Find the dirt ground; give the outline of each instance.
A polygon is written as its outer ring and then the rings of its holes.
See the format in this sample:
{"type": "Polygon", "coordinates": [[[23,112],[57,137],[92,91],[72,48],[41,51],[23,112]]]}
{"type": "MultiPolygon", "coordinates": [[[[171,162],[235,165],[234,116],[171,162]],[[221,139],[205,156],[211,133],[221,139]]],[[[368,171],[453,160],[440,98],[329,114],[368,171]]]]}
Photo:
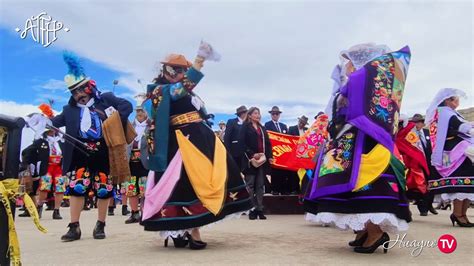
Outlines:
{"type": "MultiPolygon", "coordinates": [[[[42,223],[49,231],[46,235],[36,230],[29,218],[17,217],[16,224],[19,234],[23,265],[156,265],[161,264],[252,265],[398,265],[474,265],[474,228],[452,227],[448,216],[451,211],[442,211],[436,216],[420,217],[417,210],[413,207],[414,218],[405,239],[411,242],[415,240],[437,240],[442,234],[451,234],[457,239],[457,248],[452,254],[444,254],[437,248],[424,248],[420,255],[415,257],[410,254],[414,248],[402,248],[398,245],[389,250],[388,254],[383,254],[381,248],[371,255],[354,253],[347,243],[355,236],[349,231],[340,231],[334,228],[311,224],[305,221],[303,215],[268,215],[268,221],[259,220],[251,221],[244,215],[241,219],[224,221],[202,231],[203,240],[208,242],[208,248],[204,250],[177,249],[172,246],[167,248],[163,247],[163,240],[154,232],[145,232],[142,227],[136,224],[129,225],[123,224],[126,217],[120,216],[118,208],[115,216],[107,218],[106,234],[107,238],[103,240],[94,240],[91,235],[96,219],[96,210],[85,211],[81,218],[82,240],[62,244],[59,237],[67,231],[68,217],[68,209],[62,209],[63,220],[51,220],[52,212],[44,211],[42,223]]],[[[470,220],[474,222],[474,209],[469,209],[470,220]]],[[[397,235],[390,235],[393,240],[397,235]]]]}

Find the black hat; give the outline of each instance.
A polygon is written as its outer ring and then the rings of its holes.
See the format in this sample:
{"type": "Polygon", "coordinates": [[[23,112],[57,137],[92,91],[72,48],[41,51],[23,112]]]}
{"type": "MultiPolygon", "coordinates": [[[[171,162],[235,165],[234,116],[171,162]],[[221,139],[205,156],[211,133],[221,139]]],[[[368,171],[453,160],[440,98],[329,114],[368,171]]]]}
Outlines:
{"type": "Polygon", "coordinates": [[[419,122],[423,122],[425,121],[424,117],[420,114],[414,114],[412,118],[411,117],[411,121],[416,123],[419,122]]]}
{"type": "Polygon", "coordinates": [[[248,111],[246,107],[246,106],[243,105],[241,106],[236,109],[236,113],[234,114],[238,115],[240,114],[248,111]]]}
{"type": "Polygon", "coordinates": [[[307,126],[308,122],[308,118],[304,115],[302,115],[302,116],[298,118],[298,120],[304,122],[307,126]]]}
{"type": "Polygon", "coordinates": [[[282,113],[282,110],[281,112],[278,106],[273,106],[269,112],[270,113],[282,113]]]}
{"type": "Polygon", "coordinates": [[[319,112],[318,113],[314,118],[315,119],[317,119],[317,117],[325,113],[321,111],[319,112]]]}

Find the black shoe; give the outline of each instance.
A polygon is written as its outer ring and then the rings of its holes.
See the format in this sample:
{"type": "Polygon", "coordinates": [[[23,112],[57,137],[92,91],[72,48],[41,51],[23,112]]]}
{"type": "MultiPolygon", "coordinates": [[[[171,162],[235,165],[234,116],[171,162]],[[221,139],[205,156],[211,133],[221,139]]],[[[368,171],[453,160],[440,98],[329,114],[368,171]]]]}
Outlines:
{"type": "Polygon", "coordinates": [[[271,194],[275,196],[279,195],[279,192],[273,191],[271,194]]]}
{"type": "Polygon", "coordinates": [[[130,214],[130,210],[129,212],[128,207],[127,205],[122,205],[122,215],[125,216],[129,214],[130,214]]]}
{"type": "Polygon", "coordinates": [[[74,222],[76,223],[69,223],[68,228],[69,226],[69,229],[67,233],[61,237],[61,240],[65,242],[68,242],[78,240],[81,238],[81,231],[79,226],[79,222],[74,222]]]}
{"type": "Polygon", "coordinates": [[[96,239],[105,239],[106,235],[105,234],[104,227],[105,229],[105,222],[97,221],[96,225],[93,231],[93,238],[96,239]]]}
{"type": "Polygon", "coordinates": [[[366,231],[359,239],[355,239],[355,240],[349,242],[348,244],[353,247],[362,246],[363,244],[366,240],[368,236],[368,234],[366,231]]]}
{"type": "Polygon", "coordinates": [[[46,211],[49,211],[54,210],[54,203],[49,202],[45,205],[47,205],[46,211]]]}
{"type": "Polygon", "coordinates": [[[451,209],[451,204],[449,203],[445,205],[442,205],[441,209],[443,210],[447,210],[449,208],[450,211],[451,209]]]}
{"type": "Polygon", "coordinates": [[[263,211],[257,211],[256,215],[258,216],[258,219],[262,220],[266,220],[267,218],[263,213],[263,211]]]}
{"type": "Polygon", "coordinates": [[[439,214],[438,213],[434,208],[433,206],[430,206],[429,211],[430,212],[435,215],[439,214]]]}
{"type": "Polygon", "coordinates": [[[257,214],[255,210],[251,210],[249,214],[249,220],[253,220],[257,219],[257,214]]]}
{"type": "Polygon", "coordinates": [[[111,206],[109,206],[108,209],[108,216],[114,216],[114,211],[115,207],[111,206]]]}
{"type": "Polygon", "coordinates": [[[454,228],[456,222],[460,227],[474,227],[474,224],[472,223],[467,222],[467,223],[462,222],[453,214],[451,214],[450,217],[450,219],[454,228]]]}
{"type": "Polygon", "coordinates": [[[420,216],[428,216],[428,212],[420,212],[420,216]]]}
{"type": "Polygon", "coordinates": [[[53,212],[52,218],[55,220],[59,220],[63,219],[60,214],[59,209],[55,209],[53,212]]]}
{"type": "Polygon", "coordinates": [[[368,247],[358,246],[354,248],[354,252],[359,253],[363,253],[367,254],[374,253],[376,249],[380,246],[383,246],[383,250],[385,254],[386,252],[387,254],[390,238],[387,233],[384,232],[380,238],[372,245],[368,247]]]}
{"type": "Polygon", "coordinates": [[[41,206],[37,206],[37,210],[39,219],[43,218],[42,217],[42,213],[43,207],[41,204],[41,206]]]}
{"type": "Polygon", "coordinates": [[[185,236],[188,240],[189,242],[189,248],[193,250],[198,250],[206,248],[207,244],[206,242],[195,240],[192,238],[191,234],[186,232],[185,236]]]}
{"type": "Polygon", "coordinates": [[[174,243],[175,248],[185,248],[188,244],[189,243],[188,238],[187,240],[185,236],[180,236],[176,238],[173,237],[167,237],[164,242],[164,247],[168,247],[168,239],[171,238],[173,241],[173,245],[174,243]]]}
{"type": "Polygon", "coordinates": [[[70,207],[70,205],[69,200],[63,200],[61,203],[61,207],[70,207]]]}
{"type": "Polygon", "coordinates": [[[140,211],[132,211],[132,213],[130,217],[125,221],[125,224],[129,224],[136,223],[140,222],[141,218],[141,216],[139,212],[140,211]]]}
{"type": "Polygon", "coordinates": [[[21,217],[30,217],[30,216],[29,212],[26,208],[25,211],[17,216],[21,217]]]}

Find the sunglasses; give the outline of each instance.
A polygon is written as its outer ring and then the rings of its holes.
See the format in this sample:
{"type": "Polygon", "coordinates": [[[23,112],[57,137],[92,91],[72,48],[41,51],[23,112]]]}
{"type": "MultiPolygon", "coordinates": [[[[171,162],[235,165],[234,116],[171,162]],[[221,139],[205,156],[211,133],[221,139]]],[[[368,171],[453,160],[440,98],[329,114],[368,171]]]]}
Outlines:
{"type": "Polygon", "coordinates": [[[278,113],[274,112],[276,113],[271,113],[272,117],[274,115],[280,115],[280,113],[278,113]]]}

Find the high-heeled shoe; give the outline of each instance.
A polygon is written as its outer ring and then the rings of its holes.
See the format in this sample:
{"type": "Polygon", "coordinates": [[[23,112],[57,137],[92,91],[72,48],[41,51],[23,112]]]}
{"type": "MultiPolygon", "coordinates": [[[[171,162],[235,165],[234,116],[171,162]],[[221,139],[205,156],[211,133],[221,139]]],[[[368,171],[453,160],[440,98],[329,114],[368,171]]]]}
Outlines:
{"type": "Polygon", "coordinates": [[[451,204],[449,203],[445,205],[444,205],[439,209],[443,210],[447,210],[449,208],[450,211],[451,209],[451,204]]]}
{"type": "Polygon", "coordinates": [[[189,242],[187,238],[186,240],[186,236],[182,236],[174,237],[168,236],[164,241],[164,247],[168,247],[168,241],[170,237],[173,241],[173,245],[174,243],[175,248],[185,248],[188,244],[189,242]]]}
{"type": "Polygon", "coordinates": [[[354,248],[354,252],[358,253],[362,253],[367,254],[374,253],[376,249],[380,246],[383,246],[383,252],[387,254],[390,238],[388,234],[384,232],[382,235],[375,243],[368,247],[359,246],[354,248]]]}
{"type": "Polygon", "coordinates": [[[355,239],[355,240],[349,242],[348,245],[353,247],[362,246],[363,244],[366,240],[368,236],[368,234],[366,231],[359,239],[355,239]]]}
{"type": "Polygon", "coordinates": [[[207,244],[208,243],[198,240],[194,240],[191,234],[190,233],[186,233],[185,237],[188,239],[189,243],[189,248],[193,250],[198,250],[206,248],[207,244]]]}
{"type": "Polygon", "coordinates": [[[451,214],[450,217],[450,219],[454,228],[456,222],[460,227],[473,227],[474,225],[474,224],[467,222],[466,223],[462,222],[453,214],[451,214]]]}

